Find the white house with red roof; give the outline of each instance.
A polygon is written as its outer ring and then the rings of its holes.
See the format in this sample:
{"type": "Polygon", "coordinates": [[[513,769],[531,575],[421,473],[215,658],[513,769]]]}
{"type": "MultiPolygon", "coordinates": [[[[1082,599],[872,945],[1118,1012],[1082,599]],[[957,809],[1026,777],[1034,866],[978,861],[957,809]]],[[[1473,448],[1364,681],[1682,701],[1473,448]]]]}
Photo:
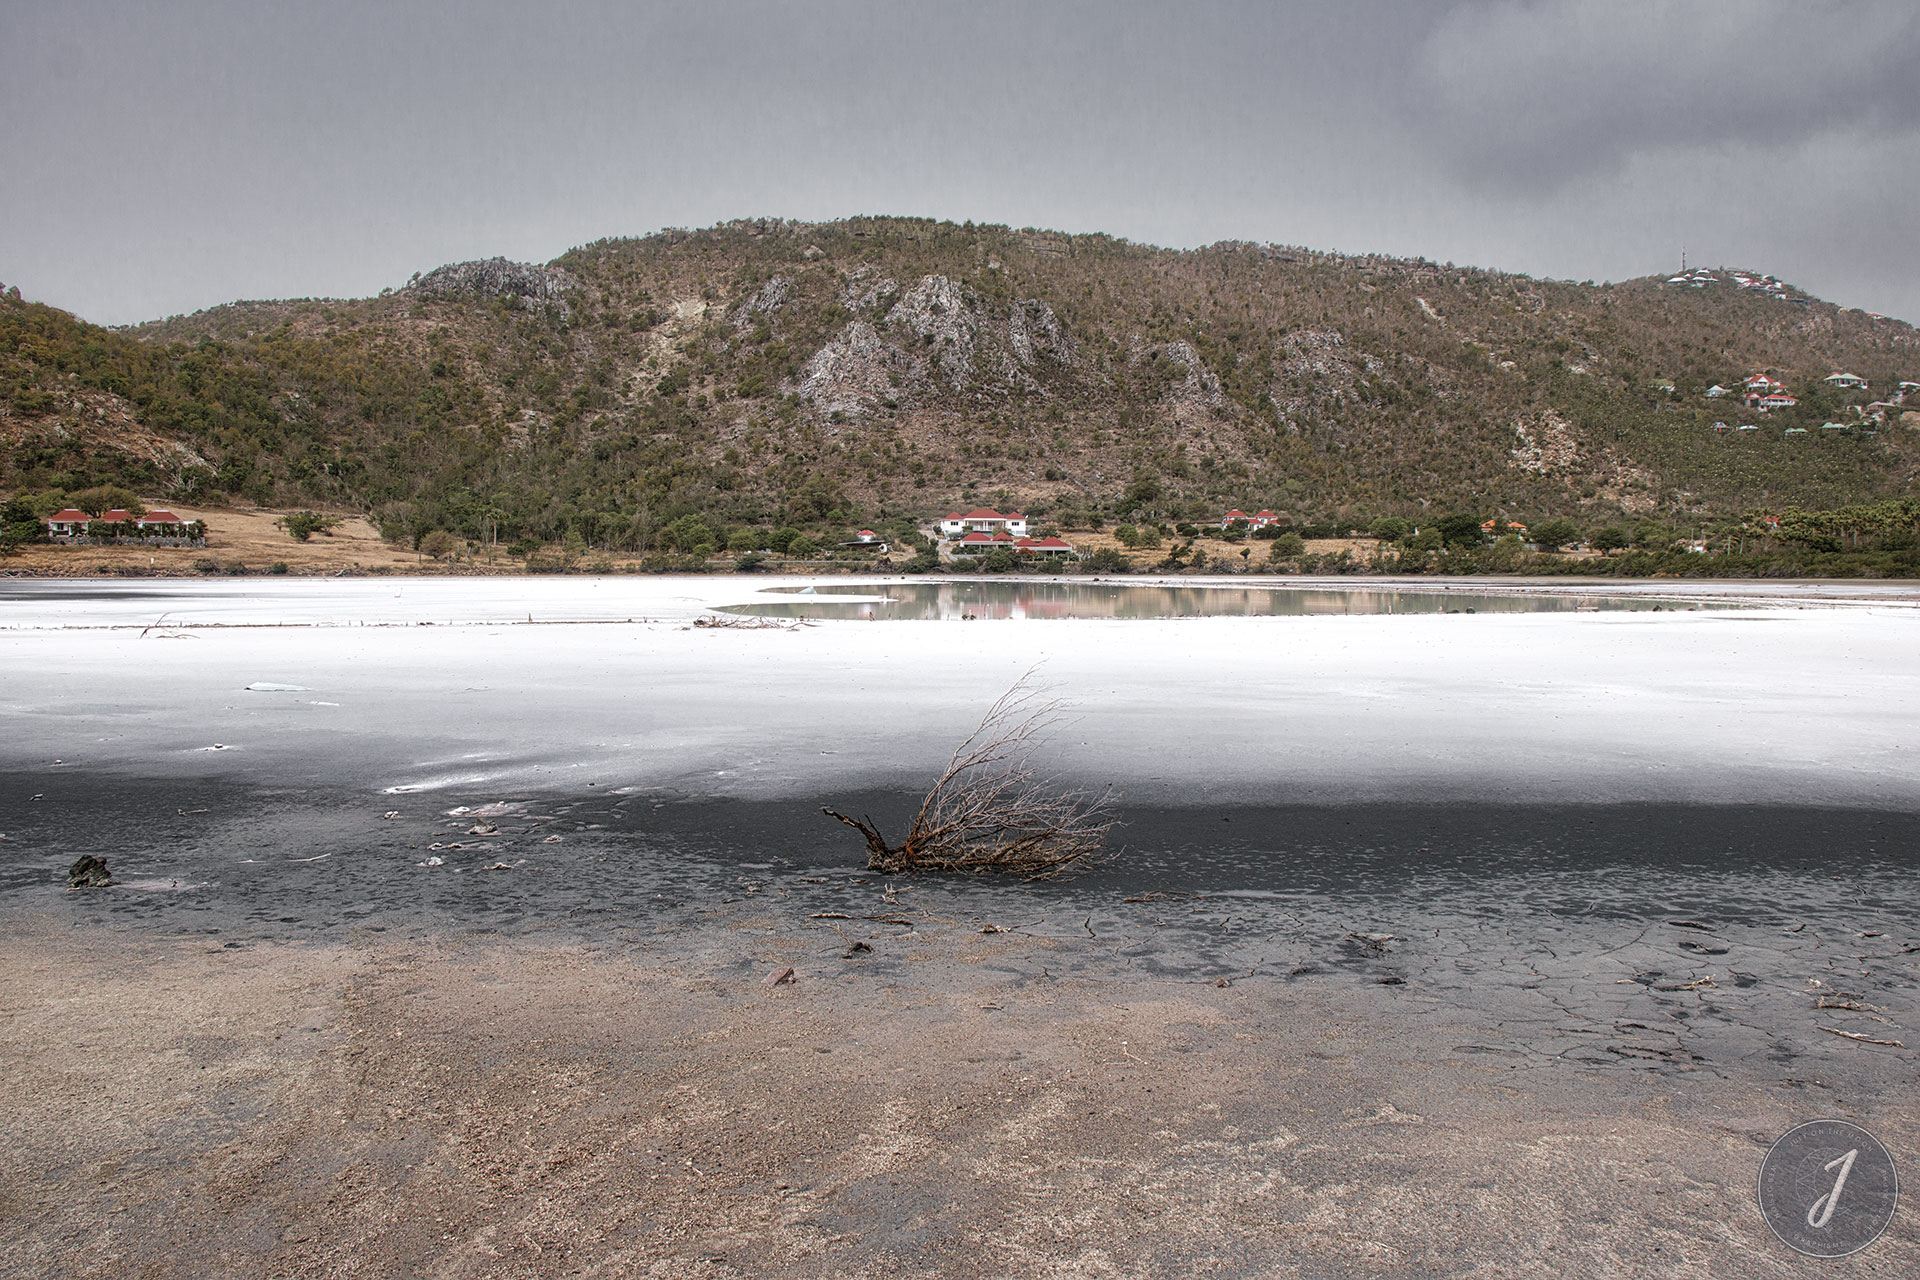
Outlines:
{"type": "Polygon", "coordinates": [[[958,512],[950,513],[938,523],[942,537],[950,539],[961,538],[969,532],[993,533],[1002,532],[1016,538],[1026,536],[1028,532],[1028,519],[1018,511],[1003,513],[990,509],[976,509],[963,514],[958,512]]]}
{"type": "Polygon", "coordinates": [[[71,508],[65,508],[47,519],[49,535],[55,537],[69,537],[84,536],[93,518],[86,512],[71,508]]]}
{"type": "Polygon", "coordinates": [[[1742,384],[1744,389],[1749,393],[1762,395],[1785,391],[1784,385],[1764,373],[1756,373],[1742,384]]]}
{"type": "Polygon", "coordinates": [[[101,523],[109,525],[130,525],[135,523],[135,518],[127,510],[115,508],[106,511],[98,518],[101,523]]]}
{"type": "Polygon", "coordinates": [[[1790,395],[1780,394],[1763,396],[1752,402],[1763,413],[1773,409],[1796,407],[1798,402],[1796,398],[1790,395]]]}

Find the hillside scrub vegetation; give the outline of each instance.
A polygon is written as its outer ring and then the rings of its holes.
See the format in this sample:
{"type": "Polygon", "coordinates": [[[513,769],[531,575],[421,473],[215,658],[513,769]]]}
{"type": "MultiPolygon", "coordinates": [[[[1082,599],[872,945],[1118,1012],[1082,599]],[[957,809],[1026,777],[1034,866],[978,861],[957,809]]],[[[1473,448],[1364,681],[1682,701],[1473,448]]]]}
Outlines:
{"type": "MultiPolygon", "coordinates": [[[[127,329],[103,329],[9,291],[0,300],[0,492],[75,493],[105,485],[181,503],[363,511],[390,539],[415,547],[436,531],[489,554],[498,548],[577,562],[605,553],[680,560],[784,550],[833,547],[859,526],[903,534],[950,509],[996,504],[1070,531],[1121,525],[1157,556],[1161,530],[1215,523],[1228,507],[1273,509],[1299,530],[1399,520],[1425,531],[1450,512],[1592,528],[1705,527],[1758,510],[1837,511],[1910,496],[1920,465],[1920,408],[1890,402],[1900,381],[1920,380],[1920,335],[1910,326],[1778,289],[1558,282],[1437,263],[1232,242],[1181,252],[1086,236],[891,217],[822,224],[758,221],[583,245],[550,264],[460,263],[369,299],[240,303],[127,329]],[[1768,371],[1798,402],[1763,414],[1709,388],[1732,387],[1768,371]],[[1870,390],[1834,388],[1823,379],[1841,369],[1866,378],[1870,390]]],[[[1461,526],[1419,553],[1434,562],[1478,552],[1461,526]]]]}

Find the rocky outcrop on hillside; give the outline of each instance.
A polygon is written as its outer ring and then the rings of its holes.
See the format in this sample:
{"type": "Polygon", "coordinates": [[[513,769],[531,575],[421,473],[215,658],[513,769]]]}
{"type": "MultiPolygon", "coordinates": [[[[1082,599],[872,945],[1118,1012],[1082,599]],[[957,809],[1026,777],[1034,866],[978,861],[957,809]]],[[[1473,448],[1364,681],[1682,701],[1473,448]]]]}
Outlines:
{"type": "Polygon", "coordinates": [[[1195,347],[1183,339],[1166,344],[1161,353],[1165,359],[1184,371],[1184,377],[1169,388],[1170,398],[1193,405],[1219,409],[1223,403],[1220,381],[1215,373],[1207,368],[1195,347]]]}
{"type": "Polygon", "coordinates": [[[736,329],[746,329],[761,320],[771,316],[787,303],[791,293],[791,281],[785,277],[775,276],[767,281],[760,289],[736,310],[733,318],[736,329]]]}
{"type": "MultiPolygon", "coordinates": [[[[945,392],[998,395],[1040,387],[1029,371],[1045,364],[1070,368],[1074,360],[1072,339],[1048,303],[1033,299],[1015,300],[1002,320],[992,302],[944,275],[927,275],[905,290],[892,278],[874,278],[863,270],[848,278],[841,292],[841,305],[858,317],[810,358],[794,390],[817,412],[859,414],[887,401],[895,405],[945,392]]],[[[766,289],[742,306],[741,314],[759,305],[766,289]]]]}
{"type": "Polygon", "coordinates": [[[938,368],[954,391],[964,390],[973,379],[975,353],[981,331],[987,326],[984,302],[979,295],[956,284],[945,275],[927,275],[906,291],[887,313],[885,323],[893,333],[906,335],[928,352],[929,363],[938,368]]]}
{"type": "Polygon", "coordinates": [[[896,347],[884,341],[872,323],[856,319],[839,336],[818,350],[807,362],[796,389],[801,398],[821,413],[857,416],[898,395],[897,388],[916,374],[912,360],[896,347]]]}
{"type": "Polygon", "coordinates": [[[406,286],[409,291],[425,296],[440,298],[469,297],[501,297],[532,302],[561,302],[568,291],[578,287],[578,282],[564,270],[547,266],[514,262],[502,257],[444,265],[417,277],[406,286]]]}
{"type": "Polygon", "coordinates": [[[1008,325],[1008,341],[1015,357],[1022,365],[1030,367],[1040,360],[1047,360],[1070,368],[1074,362],[1071,340],[1051,307],[1043,301],[1022,298],[1013,304],[1008,325]]]}
{"type": "Polygon", "coordinates": [[[1515,424],[1515,442],[1510,451],[1510,464],[1520,470],[1542,475],[1574,472],[1583,466],[1584,458],[1571,423],[1555,411],[1547,410],[1536,423],[1522,421],[1515,424]]]}

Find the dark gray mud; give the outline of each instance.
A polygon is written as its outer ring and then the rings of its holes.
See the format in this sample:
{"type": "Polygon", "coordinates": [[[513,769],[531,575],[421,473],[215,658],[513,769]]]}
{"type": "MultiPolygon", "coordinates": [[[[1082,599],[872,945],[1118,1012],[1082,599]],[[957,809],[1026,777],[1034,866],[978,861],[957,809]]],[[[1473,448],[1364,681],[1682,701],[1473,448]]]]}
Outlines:
{"type": "MultiPolygon", "coordinates": [[[[1911,1088],[1920,975],[1920,846],[1915,815],[1864,810],[1743,806],[1298,806],[1125,810],[1113,858],[1070,879],[1042,884],[868,876],[857,842],[812,803],[691,801],[663,795],[396,796],[208,781],[176,783],[59,772],[0,776],[0,916],[68,917],[73,924],[203,936],[236,946],[271,940],[495,934],[678,948],[692,967],[737,967],[730,928],[813,934],[827,951],[896,933],[993,930],[1091,942],[1053,970],[1271,984],[1348,983],[1402,987],[1412,996],[1484,1017],[1485,1042],[1458,1047],[1513,1059],[1672,1071],[1741,1070],[1816,1082],[1835,1059],[1911,1088]],[[106,857],[119,884],[105,890],[67,891],[65,869],[86,853],[106,857]]],[[[872,793],[821,798],[896,828],[906,820],[912,796],[872,793]]],[[[891,962],[882,945],[868,963],[882,976],[891,962]]]]}

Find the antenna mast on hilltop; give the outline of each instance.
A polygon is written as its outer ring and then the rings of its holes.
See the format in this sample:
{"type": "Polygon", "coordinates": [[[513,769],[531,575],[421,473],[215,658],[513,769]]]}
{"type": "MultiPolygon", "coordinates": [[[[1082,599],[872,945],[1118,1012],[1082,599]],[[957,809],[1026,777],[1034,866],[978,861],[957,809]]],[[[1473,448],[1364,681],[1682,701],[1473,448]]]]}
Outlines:
{"type": "Polygon", "coordinates": [[[1681,274],[1685,274],[1687,270],[1686,255],[1686,250],[1683,243],[1682,250],[1682,259],[1681,274]]]}

